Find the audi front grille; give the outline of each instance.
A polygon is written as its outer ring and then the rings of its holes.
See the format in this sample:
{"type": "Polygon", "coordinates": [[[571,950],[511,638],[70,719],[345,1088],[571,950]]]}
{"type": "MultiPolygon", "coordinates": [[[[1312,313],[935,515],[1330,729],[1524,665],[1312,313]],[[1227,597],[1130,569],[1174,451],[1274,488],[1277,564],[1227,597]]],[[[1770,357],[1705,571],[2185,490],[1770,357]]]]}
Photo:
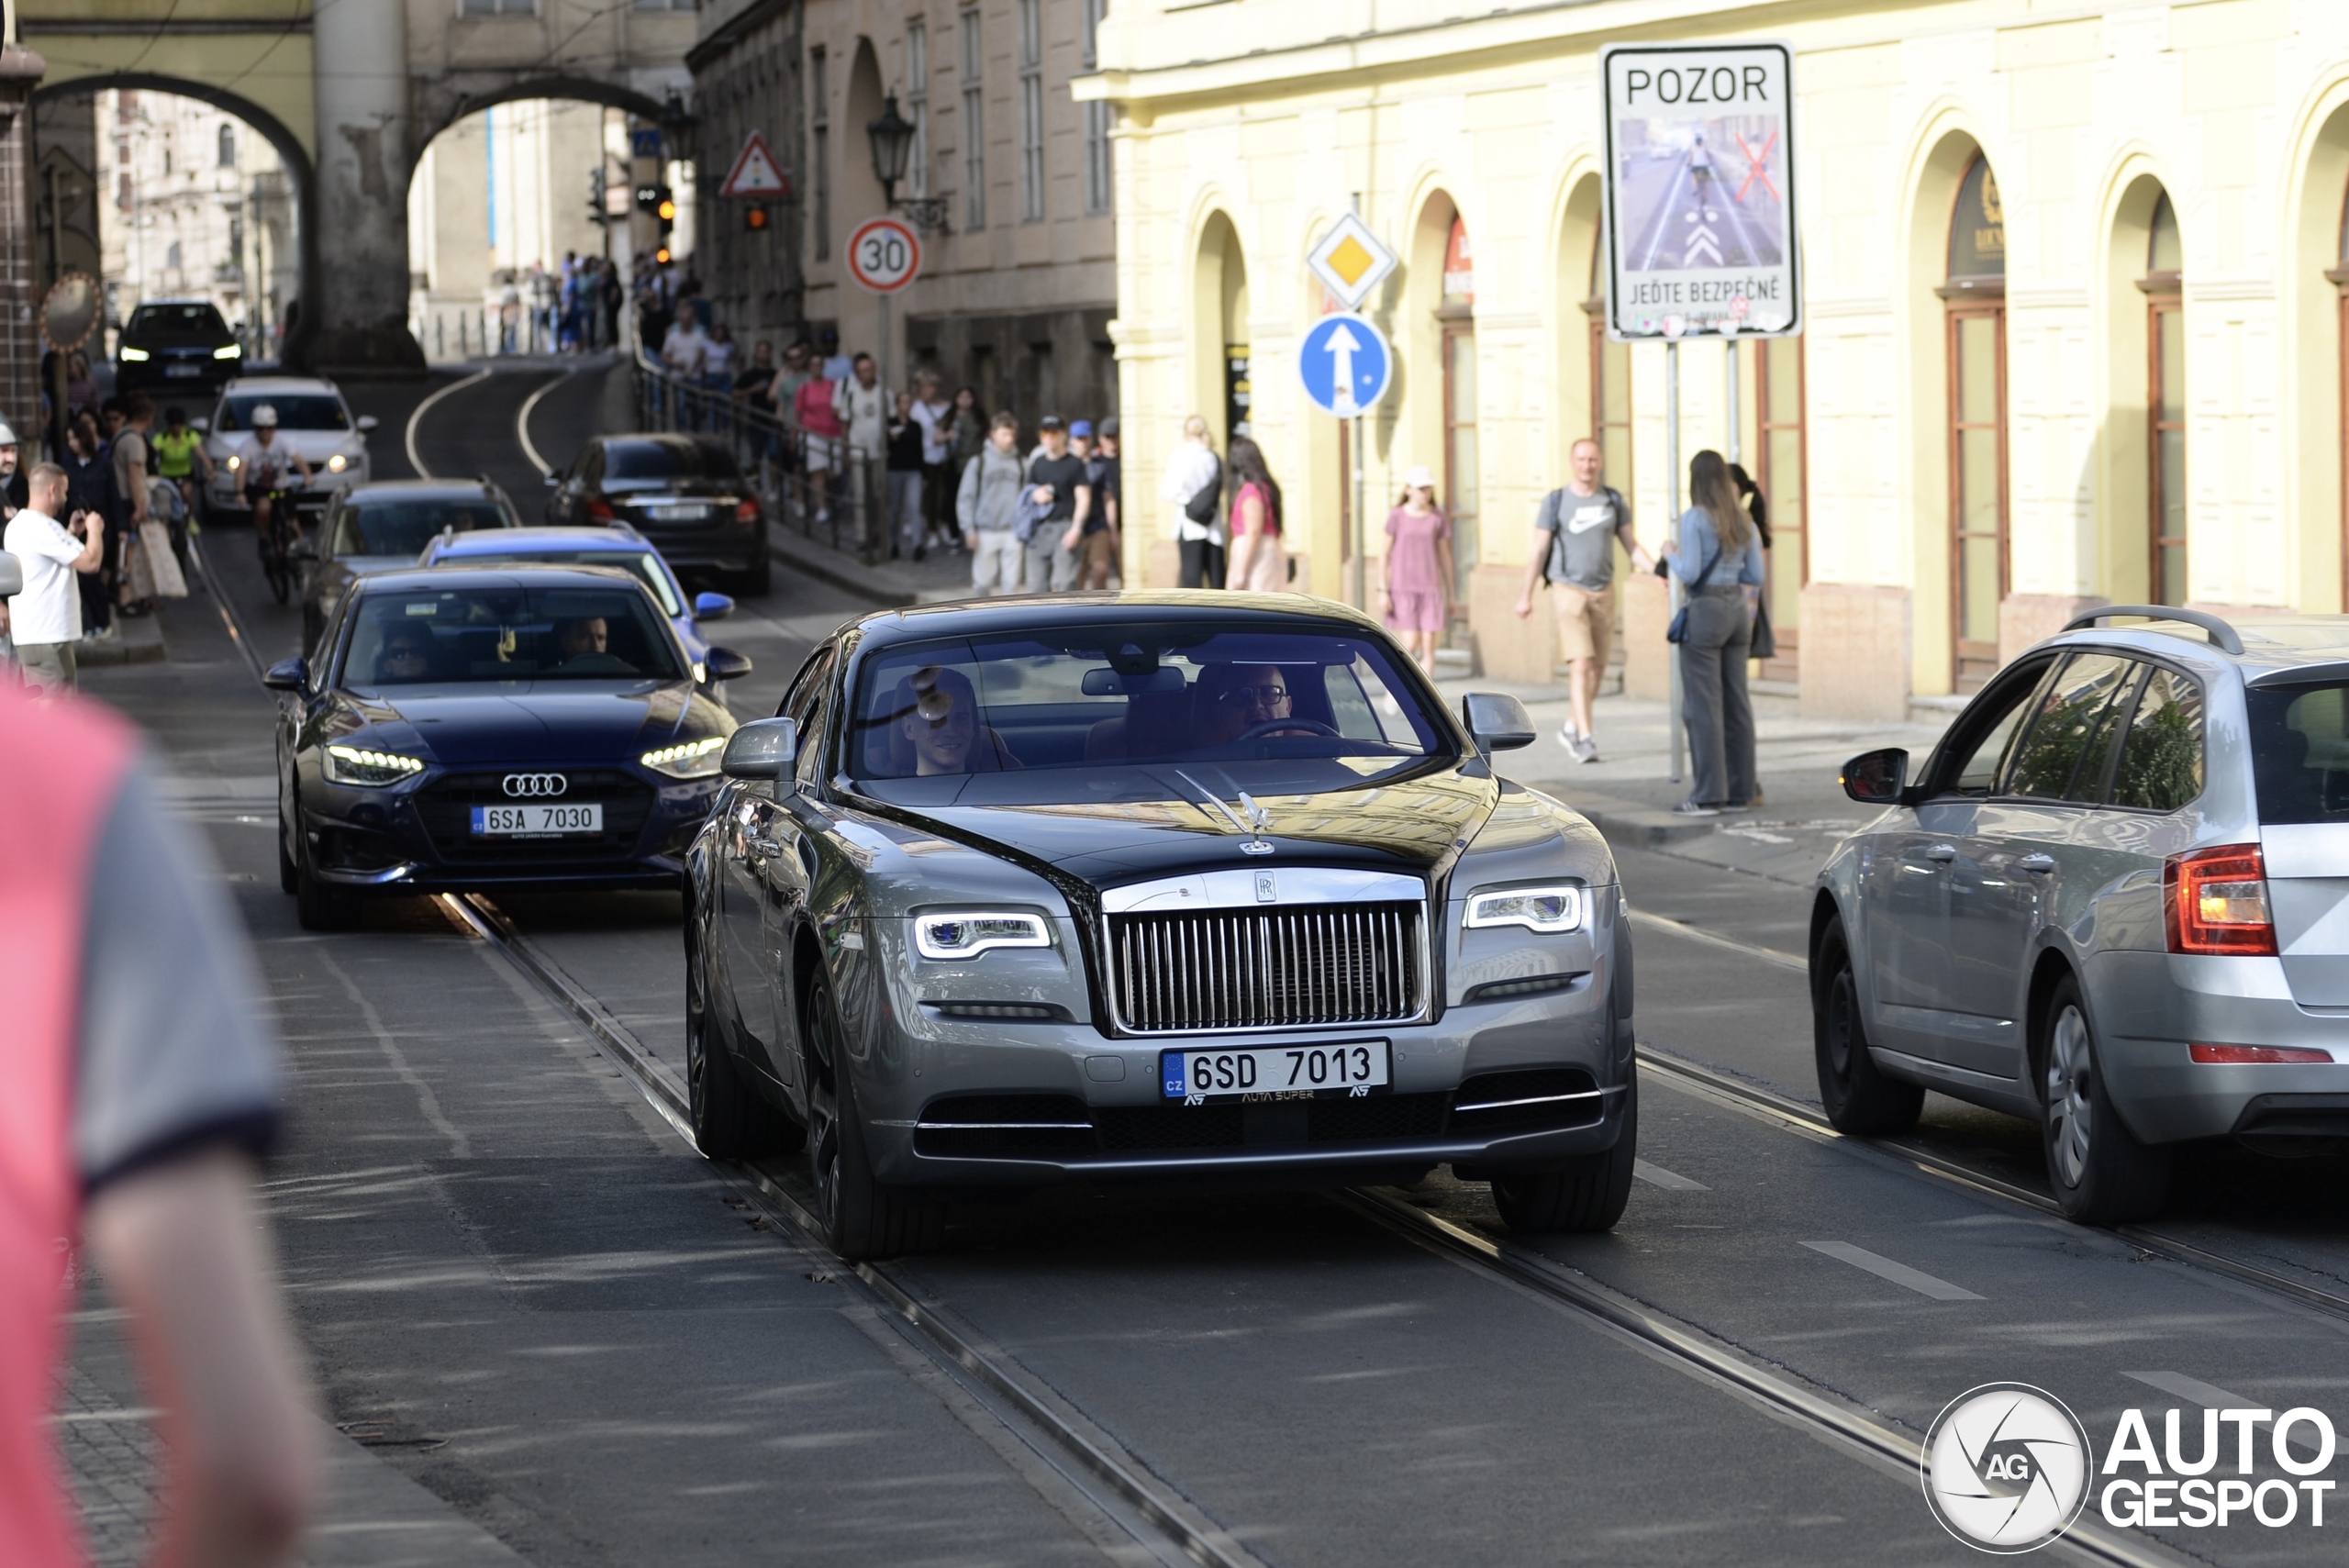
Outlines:
{"type": "Polygon", "coordinates": [[[615,860],[634,855],[655,805],[654,788],[620,769],[552,768],[447,774],[417,792],[417,806],[424,828],[443,861],[472,862],[519,862],[615,860]],[[509,806],[529,798],[571,805],[599,803],[603,806],[603,832],[540,839],[474,838],[471,831],[472,809],[476,805],[509,806]],[[518,796],[505,786],[509,775],[535,776],[559,773],[565,780],[562,793],[518,796]]]}
{"type": "Polygon", "coordinates": [[[1322,905],[1297,908],[1216,908],[1193,912],[1115,914],[1107,916],[1116,1013],[1121,1027],[1139,1034],[1408,1022],[1425,1013],[1428,990],[1424,905],[1413,902],[1322,905]]]}

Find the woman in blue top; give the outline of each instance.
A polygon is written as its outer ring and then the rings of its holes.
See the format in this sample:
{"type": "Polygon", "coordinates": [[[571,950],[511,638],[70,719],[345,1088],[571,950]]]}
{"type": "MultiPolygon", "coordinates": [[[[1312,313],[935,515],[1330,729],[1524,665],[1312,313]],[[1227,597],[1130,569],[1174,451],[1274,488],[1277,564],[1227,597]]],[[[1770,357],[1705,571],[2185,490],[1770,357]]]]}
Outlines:
{"type": "Polygon", "coordinates": [[[1722,455],[1708,449],[1696,454],[1690,468],[1690,492],[1695,504],[1678,518],[1675,539],[1667,545],[1672,573],[1687,590],[1686,634],[1680,645],[1684,714],[1691,751],[1692,790],[1688,799],[1674,809],[1680,815],[1699,816],[1747,809],[1757,796],[1754,727],[1746,684],[1751,628],[1744,589],[1764,584],[1764,559],[1754,523],[1739,500],[1722,455]]]}

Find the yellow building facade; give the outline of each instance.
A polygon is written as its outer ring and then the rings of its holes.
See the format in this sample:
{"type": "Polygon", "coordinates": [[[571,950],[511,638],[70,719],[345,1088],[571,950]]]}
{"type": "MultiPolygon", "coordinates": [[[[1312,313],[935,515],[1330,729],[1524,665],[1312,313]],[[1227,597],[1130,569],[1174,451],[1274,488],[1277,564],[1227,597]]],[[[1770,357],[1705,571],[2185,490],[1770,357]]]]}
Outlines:
{"type": "MultiPolygon", "coordinates": [[[[1174,509],[1154,501],[1159,468],[1194,411],[1225,435],[1244,417],[1286,490],[1300,588],[1348,596],[1347,439],[1303,396],[1294,351],[1328,303],[1304,261],[1312,241],[1351,207],[1402,261],[1364,310],[1397,349],[1396,386],[1363,428],[1370,573],[1406,468],[1433,468],[1461,530],[1463,613],[1454,630],[1495,677],[1548,680],[1554,652],[1545,616],[1514,617],[1540,496],[1564,480],[1571,443],[1595,434],[1647,540],[1663,538],[1675,485],[1666,473],[1666,349],[1604,336],[1599,50],[1608,43],[1773,38],[1795,47],[1797,199],[1806,298],[1801,339],[1679,348],[1681,461],[1708,446],[1737,455],[1764,487],[1773,527],[1770,597],[1785,656],[1764,673],[1798,680],[1807,712],[1897,718],[1912,696],[1962,692],[2085,606],[2158,600],[2246,613],[2349,605],[2343,387],[2349,372],[2349,5],[2338,0],[2217,0],[2091,6],[2024,0],[1718,6],[1620,0],[1459,17],[1448,0],[1118,0],[1077,96],[1116,104],[1117,325],[1126,449],[1129,582],[1172,582],[1174,509]]],[[[1662,594],[1652,581],[1625,584],[1633,690],[1660,684],[1662,594]]]]}

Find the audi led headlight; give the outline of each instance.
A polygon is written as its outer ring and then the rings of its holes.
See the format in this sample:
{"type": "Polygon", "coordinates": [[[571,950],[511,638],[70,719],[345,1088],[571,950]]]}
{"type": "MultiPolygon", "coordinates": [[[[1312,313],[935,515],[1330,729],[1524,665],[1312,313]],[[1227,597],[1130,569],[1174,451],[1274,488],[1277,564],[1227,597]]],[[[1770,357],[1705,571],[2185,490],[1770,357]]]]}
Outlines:
{"type": "Polygon", "coordinates": [[[146,350],[127,345],[119,348],[118,356],[122,361],[137,362],[149,361],[151,357],[150,352],[146,350]]]}
{"type": "Polygon", "coordinates": [[[241,357],[242,350],[240,345],[233,343],[215,349],[213,357],[217,360],[234,360],[241,357]]]}
{"type": "Polygon", "coordinates": [[[914,921],[916,949],[923,958],[945,961],[968,961],[996,948],[1043,948],[1051,946],[1051,936],[1043,917],[1031,913],[978,911],[918,915],[914,921]]]}
{"type": "Polygon", "coordinates": [[[326,747],[324,767],[326,777],[333,783],[371,787],[391,784],[421,772],[426,763],[416,758],[341,744],[326,747]]]}
{"type": "Polygon", "coordinates": [[[644,766],[672,777],[683,779],[707,777],[718,773],[728,737],[712,736],[647,751],[640,756],[640,762],[644,766]]]}
{"type": "Polygon", "coordinates": [[[1468,898],[1465,926],[1472,929],[1519,927],[1541,934],[1560,934],[1578,929],[1584,923],[1586,895],[1584,889],[1575,884],[1475,893],[1468,898]]]}

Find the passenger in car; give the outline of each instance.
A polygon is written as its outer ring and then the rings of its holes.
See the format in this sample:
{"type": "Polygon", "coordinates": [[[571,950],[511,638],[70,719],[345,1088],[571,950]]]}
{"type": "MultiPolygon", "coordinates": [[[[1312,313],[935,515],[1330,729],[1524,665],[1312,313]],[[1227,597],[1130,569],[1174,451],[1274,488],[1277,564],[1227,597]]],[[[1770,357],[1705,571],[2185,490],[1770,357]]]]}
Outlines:
{"type": "Polygon", "coordinates": [[[893,749],[896,777],[910,772],[918,776],[1020,770],[1023,766],[996,729],[979,723],[977,696],[967,676],[935,665],[921,667],[898,684],[893,711],[899,716],[896,728],[901,745],[893,749]]]}

